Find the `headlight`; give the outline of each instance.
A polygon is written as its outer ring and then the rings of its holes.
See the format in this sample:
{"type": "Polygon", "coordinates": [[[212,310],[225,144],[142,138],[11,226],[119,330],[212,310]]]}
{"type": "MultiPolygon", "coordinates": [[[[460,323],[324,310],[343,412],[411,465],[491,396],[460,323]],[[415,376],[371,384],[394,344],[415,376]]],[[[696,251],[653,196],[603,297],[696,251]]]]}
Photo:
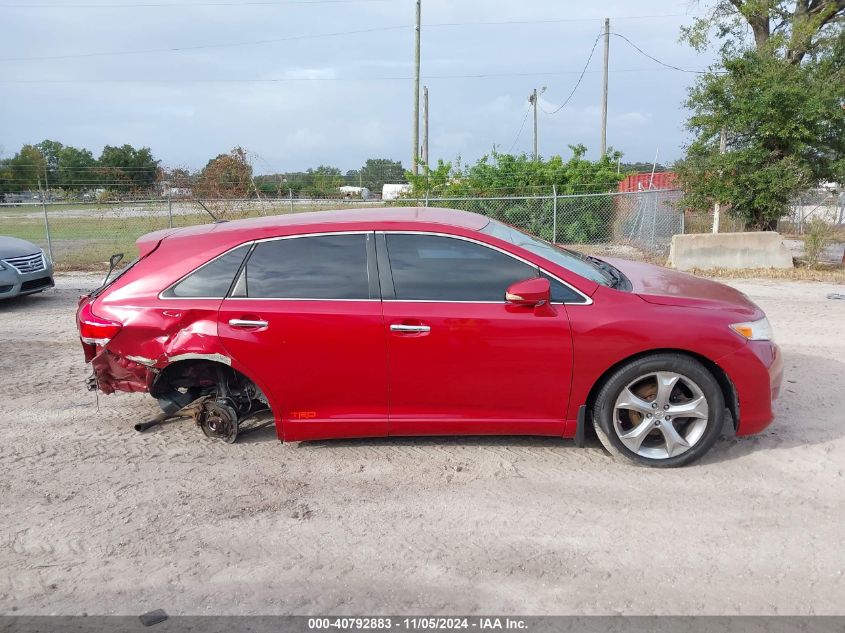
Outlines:
{"type": "Polygon", "coordinates": [[[740,335],[749,340],[773,340],[773,330],[768,320],[766,317],[756,321],[731,324],[730,327],[740,335]]]}

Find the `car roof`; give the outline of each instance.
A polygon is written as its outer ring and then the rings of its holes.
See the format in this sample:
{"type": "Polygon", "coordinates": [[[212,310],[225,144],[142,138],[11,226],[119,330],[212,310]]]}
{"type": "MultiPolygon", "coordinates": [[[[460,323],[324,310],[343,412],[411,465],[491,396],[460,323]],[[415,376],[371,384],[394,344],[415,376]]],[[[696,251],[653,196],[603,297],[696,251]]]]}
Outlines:
{"type": "Polygon", "coordinates": [[[405,224],[458,227],[476,232],[489,223],[490,219],[480,214],[452,209],[429,207],[372,207],[364,208],[331,210],[259,217],[198,225],[174,230],[164,230],[149,234],[142,239],[169,237],[175,238],[186,238],[209,234],[221,237],[245,237],[252,234],[265,235],[269,232],[288,234],[307,233],[314,227],[325,230],[333,225],[357,225],[356,230],[365,225],[367,229],[377,230],[399,224],[405,224]]]}

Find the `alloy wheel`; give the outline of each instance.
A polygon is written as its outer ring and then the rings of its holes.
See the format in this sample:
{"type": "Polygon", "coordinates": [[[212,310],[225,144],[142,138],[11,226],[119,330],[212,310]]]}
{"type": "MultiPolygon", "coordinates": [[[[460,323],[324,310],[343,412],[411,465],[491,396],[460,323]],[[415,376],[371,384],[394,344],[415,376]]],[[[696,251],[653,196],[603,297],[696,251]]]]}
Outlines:
{"type": "Polygon", "coordinates": [[[672,371],[659,371],[643,375],[629,383],[619,394],[614,404],[613,417],[614,430],[624,446],[641,457],[652,459],[668,459],[685,453],[700,441],[707,427],[709,416],[709,405],[701,387],[687,376],[672,371]]]}

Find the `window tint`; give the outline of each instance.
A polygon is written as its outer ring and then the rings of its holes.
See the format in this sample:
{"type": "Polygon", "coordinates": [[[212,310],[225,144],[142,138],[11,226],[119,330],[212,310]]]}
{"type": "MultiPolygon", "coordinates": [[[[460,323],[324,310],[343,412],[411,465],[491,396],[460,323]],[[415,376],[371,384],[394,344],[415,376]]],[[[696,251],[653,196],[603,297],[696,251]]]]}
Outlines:
{"type": "Polygon", "coordinates": [[[551,288],[551,303],[584,303],[585,299],[573,289],[542,271],[541,276],[549,280],[551,288]]]}
{"type": "Polygon", "coordinates": [[[165,292],[163,296],[191,298],[221,298],[225,297],[238,270],[251,245],[247,244],[237,248],[203,266],[165,292]]]}
{"type": "Polygon", "coordinates": [[[362,234],[305,237],[262,242],[257,245],[246,266],[246,292],[249,297],[303,299],[369,299],[369,289],[367,263],[366,236],[362,234]]]}
{"type": "Polygon", "coordinates": [[[397,300],[481,301],[504,302],[505,291],[514,282],[538,276],[538,269],[491,248],[463,240],[439,236],[404,234],[388,234],[386,237],[393,280],[397,300]]]}

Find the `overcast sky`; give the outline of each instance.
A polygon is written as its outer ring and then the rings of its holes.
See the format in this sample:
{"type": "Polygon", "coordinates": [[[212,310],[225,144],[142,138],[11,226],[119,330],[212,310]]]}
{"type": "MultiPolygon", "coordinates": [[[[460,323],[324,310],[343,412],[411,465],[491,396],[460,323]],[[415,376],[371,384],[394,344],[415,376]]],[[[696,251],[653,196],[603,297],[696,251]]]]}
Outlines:
{"type": "MultiPolygon", "coordinates": [[[[239,144],[249,151],[257,173],[299,170],[322,163],[352,170],[369,157],[399,158],[408,167],[411,149],[414,0],[115,0],[0,0],[0,147],[5,155],[46,138],[100,152],[105,144],[149,146],[164,165],[200,168],[211,158],[239,144]]],[[[682,68],[703,69],[712,61],[678,42],[679,30],[702,6],[689,0],[580,2],[569,0],[524,0],[515,3],[486,0],[423,0],[422,76],[430,91],[430,157],[473,161],[496,145],[501,151],[531,152],[532,134],[527,98],[532,88],[548,87],[540,102],[540,154],[568,156],[568,144],[584,143],[595,158],[599,144],[602,46],[599,42],[582,82],[569,103],[554,115],[574,87],[607,15],[612,31],[626,36],[652,56],[682,68]]],[[[630,161],[651,161],[658,147],[661,161],[679,158],[685,141],[683,100],[696,75],[668,69],[643,56],[620,38],[611,37],[608,142],[630,161]]]]}

